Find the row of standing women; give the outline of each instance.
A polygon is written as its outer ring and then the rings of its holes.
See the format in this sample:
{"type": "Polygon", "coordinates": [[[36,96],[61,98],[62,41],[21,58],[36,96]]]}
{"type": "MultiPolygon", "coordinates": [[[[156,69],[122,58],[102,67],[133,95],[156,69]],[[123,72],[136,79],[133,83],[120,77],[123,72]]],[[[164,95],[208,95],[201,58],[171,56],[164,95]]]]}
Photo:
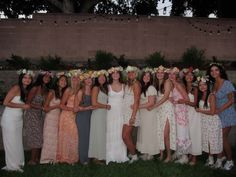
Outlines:
{"type": "Polygon", "coordinates": [[[31,151],[31,158],[28,164],[47,163],[66,163],[73,164],[79,162],[87,165],[91,157],[95,163],[107,162],[127,162],[132,163],[138,159],[137,151],[140,151],[142,160],[151,160],[154,155],[160,154],[159,159],[168,162],[174,159],[179,163],[197,164],[197,155],[201,155],[203,151],[209,154],[206,164],[218,168],[222,167],[224,158],[228,158],[223,169],[230,170],[234,165],[232,159],[232,153],[228,138],[231,127],[236,125],[236,113],[233,107],[233,95],[234,89],[223,68],[219,63],[212,63],[207,71],[208,77],[204,76],[198,71],[191,68],[181,70],[184,82],[180,81],[178,68],[167,69],[161,66],[155,69],[145,68],[142,73],[140,83],[137,79],[138,68],[130,66],[126,67],[127,79],[126,85],[121,80],[122,67],[112,67],[107,71],[103,70],[94,72],[82,72],[78,70],[73,70],[68,73],[58,73],[54,88],[49,90],[49,84],[52,78],[51,72],[45,71],[41,72],[32,86],[33,72],[26,70],[20,70],[19,83],[11,88],[4,101],[5,108],[1,122],[5,154],[6,166],[2,169],[22,171],[24,164],[24,155],[22,139],[23,117],[24,111],[24,127],[27,146],[31,151]],[[138,126],[137,144],[132,137],[133,128],[138,126]],[[214,153],[217,157],[216,163],[213,157],[214,153]],[[70,76],[70,84],[67,83],[70,76]],[[176,153],[171,154],[172,150],[176,153]]]}

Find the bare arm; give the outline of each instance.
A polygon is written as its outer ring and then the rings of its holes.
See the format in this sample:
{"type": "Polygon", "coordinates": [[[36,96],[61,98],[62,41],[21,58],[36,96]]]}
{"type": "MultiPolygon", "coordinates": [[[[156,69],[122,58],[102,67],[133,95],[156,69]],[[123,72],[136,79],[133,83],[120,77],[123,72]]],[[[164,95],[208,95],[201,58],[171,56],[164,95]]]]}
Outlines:
{"type": "Polygon", "coordinates": [[[176,83],[175,86],[178,91],[179,91],[183,98],[186,102],[189,101],[189,98],[187,93],[185,89],[180,83],[176,83]]]}
{"type": "Polygon", "coordinates": [[[94,108],[98,108],[107,109],[108,107],[108,105],[106,104],[99,103],[98,100],[99,88],[97,87],[93,87],[92,92],[91,98],[92,100],[92,106],[96,107],[94,108]]]}
{"type": "Polygon", "coordinates": [[[215,95],[214,94],[210,94],[209,99],[210,106],[210,110],[197,109],[197,112],[200,112],[204,114],[210,115],[214,115],[216,110],[216,105],[215,101],[216,103],[215,95]]]}
{"type": "Polygon", "coordinates": [[[189,100],[190,101],[183,99],[179,100],[178,103],[182,104],[186,104],[193,107],[196,107],[197,103],[198,92],[197,88],[194,88],[194,102],[192,102],[189,100]]]}
{"type": "Polygon", "coordinates": [[[59,108],[59,105],[55,105],[51,106],[50,105],[51,100],[55,97],[55,95],[53,91],[49,91],[48,95],[47,96],[46,100],[44,104],[44,111],[47,112],[48,112],[54,109],[59,108]]]}
{"type": "Polygon", "coordinates": [[[148,101],[146,103],[142,104],[139,105],[139,109],[146,109],[153,106],[154,104],[155,106],[156,96],[157,95],[151,95],[149,96],[148,97],[148,101]]]}
{"type": "Polygon", "coordinates": [[[223,111],[231,106],[232,106],[232,105],[234,102],[234,95],[232,91],[231,93],[227,94],[228,101],[224,104],[218,109],[215,111],[218,113],[224,112],[223,111]]]}
{"type": "Polygon", "coordinates": [[[131,120],[130,124],[133,124],[136,117],[136,114],[138,110],[139,106],[140,99],[140,95],[141,91],[140,86],[138,82],[135,82],[133,86],[134,100],[132,112],[130,120],[131,120]]]}
{"type": "Polygon", "coordinates": [[[73,111],[73,107],[70,107],[66,106],[67,101],[70,95],[70,91],[71,92],[70,88],[67,88],[64,93],[60,104],[60,108],[63,110],[69,111],[73,111]]]}
{"type": "Polygon", "coordinates": [[[20,89],[18,85],[16,85],[12,87],[7,94],[4,100],[3,105],[9,107],[14,108],[18,108],[27,109],[31,107],[27,104],[15,103],[12,102],[12,99],[20,93],[20,89]]]}

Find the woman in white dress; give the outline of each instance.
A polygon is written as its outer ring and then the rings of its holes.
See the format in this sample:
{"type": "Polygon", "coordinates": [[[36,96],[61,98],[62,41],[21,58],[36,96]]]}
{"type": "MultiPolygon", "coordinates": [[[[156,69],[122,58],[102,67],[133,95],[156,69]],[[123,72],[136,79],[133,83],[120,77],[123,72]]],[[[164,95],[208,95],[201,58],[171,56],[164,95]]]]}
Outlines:
{"type": "Polygon", "coordinates": [[[33,77],[33,72],[28,70],[28,71],[24,69],[19,71],[19,79],[18,84],[13,86],[9,91],[6,96],[3,103],[5,107],[2,117],[1,122],[3,141],[5,153],[5,160],[6,166],[1,169],[11,171],[16,171],[23,172],[22,168],[25,164],[24,159],[24,155],[23,144],[22,139],[23,139],[22,135],[23,123],[23,110],[29,109],[31,105],[25,104],[26,98],[32,83],[33,77]]]}
{"type": "Polygon", "coordinates": [[[99,70],[101,71],[94,72],[95,81],[94,85],[92,89],[92,105],[96,108],[92,111],[90,128],[89,149],[89,158],[93,158],[93,162],[97,164],[101,164],[102,162],[100,161],[106,160],[106,124],[107,110],[109,110],[111,106],[107,104],[108,98],[108,93],[107,80],[106,76],[108,76],[108,72],[105,70],[99,70]]]}
{"type": "Polygon", "coordinates": [[[109,81],[110,83],[108,86],[108,103],[111,107],[111,109],[107,111],[107,122],[106,127],[107,125],[106,142],[106,165],[110,162],[117,162],[119,163],[124,162],[128,160],[127,155],[127,149],[122,139],[122,129],[124,120],[123,119],[123,112],[122,108],[124,93],[124,86],[121,82],[121,75],[122,67],[112,67],[112,68],[108,70],[110,77],[109,81]]]}
{"type": "Polygon", "coordinates": [[[159,138],[160,148],[161,152],[160,159],[161,161],[163,158],[163,152],[166,148],[166,157],[164,161],[166,163],[170,161],[171,159],[171,150],[176,150],[176,125],[174,112],[174,108],[173,104],[168,100],[171,96],[173,88],[173,86],[167,75],[166,70],[167,69],[162,66],[158,66],[160,67],[154,69],[156,73],[155,75],[156,77],[156,82],[155,86],[158,93],[157,100],[156,104],[150,108],[150,110],[154,108],[156,108],[157,112],[156,116],[159,124],[159,128],[157,131],[159,138]]]}
{"type": "Polygon", "coordinates": [[[129,66],[126,68],[127,78],[127,83],[125,86],[124,100],[123,105],[123,111],[124,123],[122,132],[122,136],[123,140],[126,145],[131,156],[131,159],[129,163],[133,163],[133,162],[138,160],[138,158],[136,152],[136,146],[134,142],[133,141],[132,136],[133,128],[139,126],[140,117],[139,116],[139,105],[140,99],[141,87],[139,82],[136,78],[137,76],[138,68],[136,67],[129,66]]]}
{"type": "Polygon", "coordinates": [[[216,99],[215,94],[211,93],[210,92],[210,86],[205,77],[201,77],[198,85],[199,89],[198,104],[198,108],[196,108],[196,111],[201,113],[202,125],[202,150],[207,153],[209,154],[209,156],[207,160],[205,165],[208,166],[214,166],[216,168],[222,167],[221,154],[223,150],[223,133],[221,127],[222,126],[221,121],[219,117],[216,113],[216,99]],[[213,155],[217,155],[217,160],[215,164],[214,165],[214,160],[213,155]]]}
{"type": "Polygon", "coordinates": [[[139,108],[140,110],[140,125],[138,130],[137,143],[137,148],[143,155],[140,157],[144,160],[149,160],[153,159],[153,155],[156,155],[160,153],[159,144],[159,137],[157,132],[160,130],[158,130],[159,125],[157,122],[156,109],[149,111],[148,108],[154,105],[156,100],[157,94],[157,92],[154,86],[152,85],[153,81],[152,72],[149,68],[145,68],[141,77],[141,96],[139,108]]]}
{"type": "Polygon", "coordinates": [[[193,86],[193,84],[196,79],[195,75],[194,77],[194,72],[193,68],[187,68],[183,69],[183,71],[184,76],[183,81],[184,84],[189,97],[189,101],[183,100],[179,100],[179,102],[181,102],[189,106],[187,106],[188,111],[187,116],[189,123],[189,128],[190,138],[192,145],[190,151],[191,156],[190,157],[190,165],[195,165],[197,161],[197,157],[195,156],[198,156],[202,154],[202,148],[201,144],[202,140],[201,135],[202,137],[201,128],[201,118],[200,114],[196,112],[195,108],[197,104],[198,92],[198,88],[193,86]]]}

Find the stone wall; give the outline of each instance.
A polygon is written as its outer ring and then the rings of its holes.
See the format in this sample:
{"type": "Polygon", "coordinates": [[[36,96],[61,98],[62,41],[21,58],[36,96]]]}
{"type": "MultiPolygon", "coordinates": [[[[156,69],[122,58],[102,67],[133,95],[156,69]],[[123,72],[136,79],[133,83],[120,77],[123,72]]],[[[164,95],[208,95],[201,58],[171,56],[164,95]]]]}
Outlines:
{"type": "Polygon", "coordinates": [[[85,60],[89,58],[93,58],[97,50],[105,50],[119,56],[124,54],[127,59],[142,59],[156,51],[160,51],[170,60],[175,60],[179,59],[185,50],[193,45],[200,49],[205,49],[207,57],[210,59],[215,56],[219,59],[230,60],[232,61],[236,59],[236,19],[219,19],[197,18],[169,17],[152,17],[142,16],[138,17],[132,16],[115,16],[107,15],[103,16],[93,15],[84,15],[72,14],[68,15],[62,14],[35,14],[32,19],[25,20],[19,19],[0,19],[0,60],[8,57],[13,54],[36,59],[42,56],[53,55],[57,55],[68,61],[85,60]]]}

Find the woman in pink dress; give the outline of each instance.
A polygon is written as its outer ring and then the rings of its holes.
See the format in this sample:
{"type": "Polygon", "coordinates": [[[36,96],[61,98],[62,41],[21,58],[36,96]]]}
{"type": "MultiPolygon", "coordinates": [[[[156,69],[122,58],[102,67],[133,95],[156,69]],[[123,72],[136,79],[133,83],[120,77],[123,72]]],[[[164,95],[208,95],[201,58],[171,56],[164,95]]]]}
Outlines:
{"type": "Polygon", "coordinates": [[[44,105],[44,109],[46,113],[44,124],[43,137],[43,145],[42,149],[40,162],[41,164],[50,163],[55,163],[56,161],[57,146],[58,138],[58,128],[60,112],[60,102],[63,94],[66,89],[68,84],[67,79],[67,75],[66,77],[64,72],[62,73],[58,73],[57,76],[57,80],[54,89],[50,90],[50,91],[47,97],[44,105]]]}
{"type": "Polygon", "coordinates": [[[189,101],[189,98],[185,88],[184,87],[179,81],[178,79],[179,69],[175,67],[169,71],[169,79],[171,80],[174,87],[173,89],[172,96],[171,100],[174,105],[176,124],[176,140],[177,150],[176,154],[179,158],[176,162],[183,164],[188,162],[188,159],[187,154],[190,152],[191,144],[189,133],[189,124],[187,116],[187,106],[181,102],[185,101],[189,101]]]}
{"type": "Polygon", "coordinates": [[[62,111],[60,115],[59,125],[58,142],[57,158],[57,162],[72,164],[77,163],[79,158],[78,151],[78,133],[75,118],[76,118],[76,114],[74,112],[74,102],[75,96],[77,93],[79,89],[79,85],[80,83],[79,78],[80,70],[72,70],[71,72],[70,70],[71,82],[71,87],[67,88],[64,93],[61,102],[60,107],[62,111]]]}

